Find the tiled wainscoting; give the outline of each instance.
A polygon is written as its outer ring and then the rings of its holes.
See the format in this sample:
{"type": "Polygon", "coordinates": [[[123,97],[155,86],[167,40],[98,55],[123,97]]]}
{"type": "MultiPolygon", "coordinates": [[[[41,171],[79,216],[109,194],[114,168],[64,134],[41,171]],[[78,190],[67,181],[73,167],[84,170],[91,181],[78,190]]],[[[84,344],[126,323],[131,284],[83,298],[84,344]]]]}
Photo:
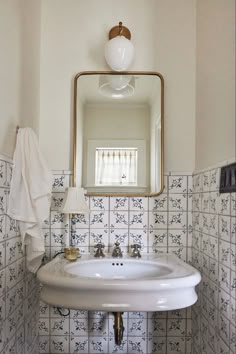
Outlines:
{"type": "Polygon", "coordinates": [[[236,322],[236,232],[236,194],[219,194],[219,179],[220,169],[216,168],[193,176],[193,265],[200,270],[203,275],[203,279],[199,287],[200,300],[193,308],[192,312],[193,328],[193,354],[236,354],[236,332],[235,328],[236,322]]]}
{"type": "MultiPolygon", "coordinates": [[[[105,252],[111,252],[115,241],[119,239],[124,252],[128,252],[130,244],[138,243],[142,244],[142,252],[170,252],[174,253],[185,261],[191,262],[192,216],[191,210],[192,202],[192,175],[169,175],[165,177],[165,192],[158,198],[110,198],[90,197],[88,201],[91,211],[90,215],[77,215],[76,220],[76,235],[73,241],[83,252],[94,252],[94,245],[100,242],[105,243],[105,252]]],[[[132,312],[124,314],[125,331],[123,344],[119,347],[114,345],[113,334],[113,316],[104,312],[70,311],[70,316],[64,317],[60,315],[56,309],[41,302],[39,327],[40,337],[40,353],[126,353],[191,354],[191,309],[186,309],[179,311],[149,313],[132,312]]],[[[69,185],[70,177],[69,173],[57,171],[54,176],[51,217],[44,223],[44,228],[48,260],[63,248],[69,232],[68,217],[58,212],[63,200],[65,187],[69,185]]],[[[67,313],[67,309],[63,309],[63,313],[67,313]]]]}
{"type": "Polygon", "coordinates": [[[25,258],[21,248],[21,240],[16,222],[6,215],[12,167],[11,161],[1,156],[0,157],[0,353],[3,354],[38,354],[38,323],[39,301],[39,291],[35,276],[25,270],[25,258]]]}

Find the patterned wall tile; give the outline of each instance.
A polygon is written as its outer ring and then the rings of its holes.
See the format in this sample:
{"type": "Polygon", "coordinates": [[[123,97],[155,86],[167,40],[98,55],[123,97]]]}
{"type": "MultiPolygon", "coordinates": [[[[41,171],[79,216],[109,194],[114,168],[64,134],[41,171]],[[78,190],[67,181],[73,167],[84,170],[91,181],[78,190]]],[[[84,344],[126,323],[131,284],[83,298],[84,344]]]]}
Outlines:
{"type": "Polygon", "coordinates": [[[193,336],[193,354],[202,353],[207,354],[224,353],[233,354],[235,351],[235,343],[232,347],[231,338],[231,325],[235,328],[235,277],[234,271],[235,257],[235,241],[234,228],[232,220],[235,216],[235,210],[234,206],[235,194],[219,194],[219,183],[220,169],[216,168],[208,171],[204,173],[193,176],[194,185],[193,188],[193,204],[197,205],[201,203],[201,210],[193,210],[193,265],[203,272],[203,277],[202,282],[199,288],[200,302],[199,300],[200,307],[197,312],[193,309],[197,316],[197,321],[193,318],[193,333],[199,333],[199,328],[201,328],[201,332],[200,336],[193,336]]]}

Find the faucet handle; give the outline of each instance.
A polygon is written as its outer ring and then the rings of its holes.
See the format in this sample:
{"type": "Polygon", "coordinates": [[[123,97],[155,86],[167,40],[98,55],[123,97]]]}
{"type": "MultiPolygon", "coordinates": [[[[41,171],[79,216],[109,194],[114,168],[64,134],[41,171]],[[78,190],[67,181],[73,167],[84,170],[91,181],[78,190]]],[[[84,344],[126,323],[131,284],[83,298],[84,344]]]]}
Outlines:
{"type": "Polygon", "coordinates": [[[140,249],[141,251],[141,245],[139,244],[133,244],[132,246],[131,244],[132,254],[131,252],[131,257],[141,258],[140,249]]]}
{"type": "Polygon", "coordinates": [[[93,247],[97,250],[96,251],[94,255],[95,258],[101,258],[105,257],[104,253],[103,252],[103,248],[104,250],[105,246],[103,243],[99,243],[97,244],[93,247]]]}

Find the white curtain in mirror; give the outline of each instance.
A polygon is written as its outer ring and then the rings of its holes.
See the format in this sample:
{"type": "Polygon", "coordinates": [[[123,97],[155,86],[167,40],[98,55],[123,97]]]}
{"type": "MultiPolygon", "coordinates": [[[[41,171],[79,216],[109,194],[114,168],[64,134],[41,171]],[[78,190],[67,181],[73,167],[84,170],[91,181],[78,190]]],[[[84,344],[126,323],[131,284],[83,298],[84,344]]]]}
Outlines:
{"type": "Polygon", "coordinates": [[[138,151],[134,148],[124,148],[120,149],[116,148],[97,148],[96,151],[96,185],[101,186],[109,185],[112,186],[122,185],[125,186],[137,186],[137,155],[138,151]]]}

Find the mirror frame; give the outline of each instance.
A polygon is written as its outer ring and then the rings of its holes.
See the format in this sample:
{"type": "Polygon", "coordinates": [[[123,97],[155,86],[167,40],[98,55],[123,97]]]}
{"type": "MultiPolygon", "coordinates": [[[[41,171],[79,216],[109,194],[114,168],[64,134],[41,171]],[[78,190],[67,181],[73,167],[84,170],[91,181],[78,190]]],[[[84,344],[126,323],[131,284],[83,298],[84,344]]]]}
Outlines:
{"type": "Polygon", "coordinates": [[[80,77],[86,75],[101,75],[106,74],[119,75],[123,74],[128,75],[143,75],[158,76],[161,82],[161,173],[161,187],[159,192],[155,193],[123,193],[108,193],[101,193],[91,192],[86,194],[86,196],[114,197],[155,197],[160,195],[163,191],[165,186],[164,185],[164,79],[162,75],[158,72],[146,71],[118,71],[120,72],[112,71],[83,71],[75,75],[74,82],[73,110],[73,176],[72,185],[76,187],[76,162],[77,140],[77,103],[78,87],[77,82],[80,77]]]}

